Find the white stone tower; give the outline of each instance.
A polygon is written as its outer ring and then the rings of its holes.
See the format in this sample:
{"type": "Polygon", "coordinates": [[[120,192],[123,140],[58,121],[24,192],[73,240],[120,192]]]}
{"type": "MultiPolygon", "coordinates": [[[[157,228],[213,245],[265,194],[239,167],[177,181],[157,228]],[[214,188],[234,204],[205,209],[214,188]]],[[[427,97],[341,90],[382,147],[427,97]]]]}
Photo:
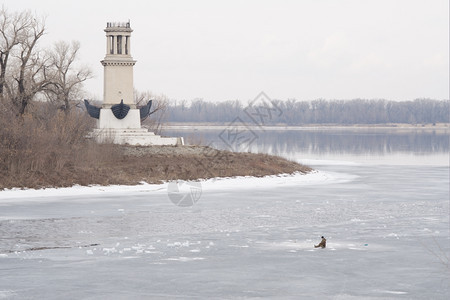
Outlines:
{"type": "Polygon", "coordinates": [[[161,137],[141,127],[141,119],[147,118],[151,106],[151,102],[142,107],[137,107],[134,99],[133,68],[136,62],[131,55],[131,31],[130,22],[108,22],[105,30],[106,34],[106,54],[104,58],[101,62],[104,67],[104,94],[103,103],[101,108],[90,105],[86,99],[85,102],[88,112],[91,116],[98,119],[97,128],[90,134],[99,142],[106,142],[110,141],[114,143],[146,146],[151,145],[172,145],[183,144],[183,138],[161,137]]]}
{"type": "Polygon", "coordinates": [[[133,80],[133,67],[136,62],[131,56],[130,48],[131,34],[132,30],[130,27],[130,23],[110,23],[108,22],[105,30],[107,39],[106,54],[105,58],[101,62],[104,67],[104,106],[107,105],[118,104],[123,99],[124,103],[132,106],[134,105],[133,80]]]}

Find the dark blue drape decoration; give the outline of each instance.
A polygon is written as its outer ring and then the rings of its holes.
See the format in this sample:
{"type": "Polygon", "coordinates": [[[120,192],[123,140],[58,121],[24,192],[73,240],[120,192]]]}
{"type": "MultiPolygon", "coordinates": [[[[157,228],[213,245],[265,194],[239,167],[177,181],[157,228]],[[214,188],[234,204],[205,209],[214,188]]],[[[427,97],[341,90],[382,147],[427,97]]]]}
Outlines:
{"type": "Polygon", "coordinates": [[[145,106],[139,107],[140,113],[140,117],[141,121],[145,120],[148,117],[150,113],[150,109],[152,105],[152,100],[150,100],[145,106]]]}
{"type": "Polygon", "coordinates": [[[94,118],[99,119],[100,112],[100,108],[95,106],[91,105],[88,100],[85,99],[84,102],[86,108],[89,115],[94,118]]]}
{"type": "Polygon", "coordinates": [[[121,119],[125,118],[128,113],[131,107],[123,103],[123,99],[122,99],[120,104],[113,105],[111,108],[112,111],[114,115],[117,119],[121,119]]]}

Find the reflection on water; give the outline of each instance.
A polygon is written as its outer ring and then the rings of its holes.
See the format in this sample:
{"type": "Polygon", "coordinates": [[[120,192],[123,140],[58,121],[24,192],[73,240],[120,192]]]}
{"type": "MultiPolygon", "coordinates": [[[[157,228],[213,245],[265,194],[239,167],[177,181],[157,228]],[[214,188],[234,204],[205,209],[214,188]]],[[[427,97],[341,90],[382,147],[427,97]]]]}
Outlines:
{"type": "MultiPolygon", "coordinates": [[[[317,157],[334,156],[394,156],[402,155],[418,157],[438,155],[445,158],[449,152],[449,136],[447,130],[411,130],[369,129],[346,129],[292,130],[254,130],[255,139],[242,139],[237,149],[241,151],[261,152],[291,157],[295,154],[309,154],[317,157]]],[[[229,148],[230,140],[239,143],[235,136],[222,133],[223,129],[206,129],[199,130],[183,129],[181,130],[165,130],[164,135],[183,136],[188,144],[200,141],[204,144],[211,144],[215,147],[220,149],[237,150],[229,148]]]]}

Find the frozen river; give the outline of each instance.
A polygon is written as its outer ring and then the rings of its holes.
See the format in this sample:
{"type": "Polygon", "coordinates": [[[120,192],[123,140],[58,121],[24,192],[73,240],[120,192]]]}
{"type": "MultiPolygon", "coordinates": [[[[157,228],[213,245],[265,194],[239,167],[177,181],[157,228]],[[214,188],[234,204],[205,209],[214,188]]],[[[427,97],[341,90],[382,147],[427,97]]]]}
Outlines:
{"type": "MultiPolygon", "coordinates": [[[[249,178],[208,180],[195,187],[197,203],[186,208],[174,205],[168,196],[167,184],[129,187],[98,187],[35,191],[0,191],[0,299],[105,299],[204,298],[271,298],[294,299],[310,298],[341,299],[387,299],[391,298],[416,299],[446,299],[449,293],[449,255],[450,249],[449,226],[449,176],[448,137],[435,141],[425,137],[425,141],[434,145],[430,150],[415,139],[407,138],[397,146],[383,147],[367,154],[364,147],[371,139],[370,134],[364,134],[365,143],[357,149],[336,148],[332,138],[326,138],[329,148],[315,137],[299,148],[280,140],[268,140],[260,133],[257,146],[260,151],[278,154],[309,164],[318,171],[312,174],[255,179],[249,178]],[[327,238],[327,249],[314,249],[322,234],[327,238]],[[414,142],[413,151],[405,145],[414,142]]],[[[387,145],[397,145],[399,138],[393,137],[387,145]]],[[[193,190],[186,182],[180,189],[193,190]]],[[[298,145],[304,138],[299,131],[298,145]]]]}

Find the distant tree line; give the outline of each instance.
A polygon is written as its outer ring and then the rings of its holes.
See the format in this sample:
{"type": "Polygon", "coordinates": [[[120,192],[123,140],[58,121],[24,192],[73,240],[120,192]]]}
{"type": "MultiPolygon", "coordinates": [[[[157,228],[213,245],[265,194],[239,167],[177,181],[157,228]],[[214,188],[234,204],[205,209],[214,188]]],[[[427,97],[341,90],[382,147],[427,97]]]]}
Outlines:
{"type": "Polygon", "coordinates": [[[395,123],[418,124],[449,123],[450,104],[448,100],[417,99],[412,101],[367,100],[363,99],[345,100],[330,100],[298,101],[292,98],[286,101],[274,100],[270,103],[256,105],[251,103],[245,104],[239,101],[209,102],[199,99],[191,101],[173,101],[169,104],[167,122],[201,122],[224,123],[232,122],[238,117],[245,122],[252,122],[251,117],[244,112],[254,111],[259,108],[258,112],[266,115],[264,121],[265,125],[283,124],[290,125],[315,124],[382,124],[395,123]]]}

